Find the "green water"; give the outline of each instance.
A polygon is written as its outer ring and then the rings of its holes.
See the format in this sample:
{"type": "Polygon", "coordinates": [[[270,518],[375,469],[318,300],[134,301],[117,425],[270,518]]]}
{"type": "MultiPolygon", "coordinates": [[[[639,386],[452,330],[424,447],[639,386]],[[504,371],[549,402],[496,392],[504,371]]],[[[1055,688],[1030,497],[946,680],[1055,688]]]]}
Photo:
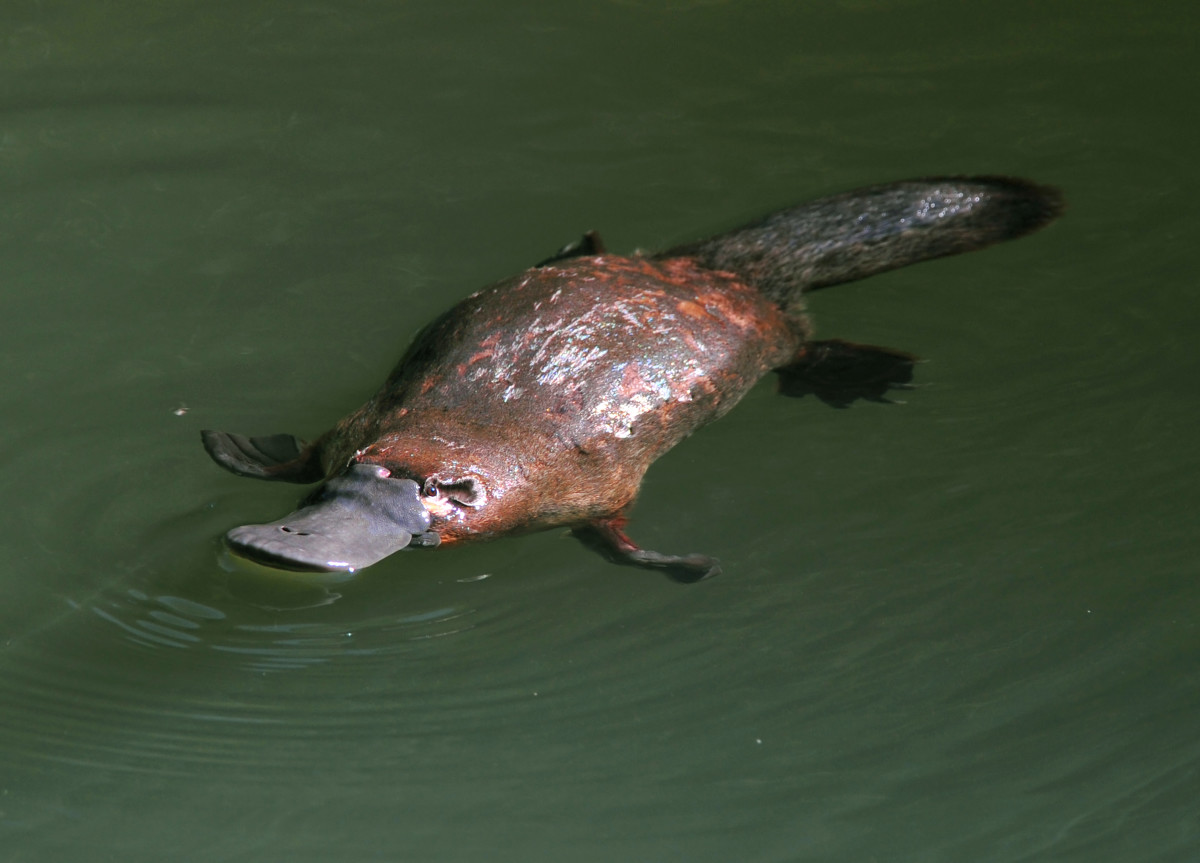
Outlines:
{"type": "Polygon", "coordinates": [[[1196,582],[1200,412],[1196,236],[1196,16],[1190,4],[945,2],[379,3],[14,3],[0,9],[0,483],[0,843],[5,861],[1083,861],[1097,863],[1200,860],[1200,587],[1196,582]],[[891,179],[942,173],[1012,173],[1063,187],[1071,207],[1059,225],[1019,243],[893,273],[813,297],[820,335],[895,346],[927,358],[906,404],[834,410],[757,388],[734,413],[683,444],[652,469],[630,532],[656,550],[717,554],[726,574],[694,587],[606,563],[554,532],[453,551],[403,553],[347,581],[271,574],[225,557],[218,539],[229,526],[279,517],[296,503],[297,489],[236,479],[211,465],[198,444],[199,428],[315,436],[373,391],[416,329],[457,298],[537,261],[591,227],[616,251],[662,247],[808,197],[891,179]]]}

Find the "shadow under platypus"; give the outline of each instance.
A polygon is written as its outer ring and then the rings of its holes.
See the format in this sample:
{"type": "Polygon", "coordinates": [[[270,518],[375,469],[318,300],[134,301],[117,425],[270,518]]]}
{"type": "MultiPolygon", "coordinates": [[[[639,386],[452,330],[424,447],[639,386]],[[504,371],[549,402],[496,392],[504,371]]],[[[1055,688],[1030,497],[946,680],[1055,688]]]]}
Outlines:
{"type": "Polygon", "coordinates": [[[410,545],[430,547],[562,526],[615,562],[660,569],[679,580],[694,581],[720,572],[717,560],[700,554],[668,555],[639,548],[624,532],[627,515],[650,463],[699,427],[728,412],[767,372],[777,372],[782,394],[812,394],[837,407],[858,399],[883,400],[888,389],[909,384],[914,357],[896,350],[811,338],[803,294],[923,260],[969,251],[1035,231],[1057,217],[1062,203],[1057,191],[1015,178],[929,178],[870,187],[785,209],[739,229],[650,255],[614,256],[593,233],[525,272],[470,295],[421,331],[376,396],[310,445],[288,434],[257,437],[202,431],[204,446],[217,463],[238,475],[300,483],[324,482],[292,514],[271,523],[233,528],[225,539],[236,553],[273,566],[299,570],[357,570],[410,545]]]}

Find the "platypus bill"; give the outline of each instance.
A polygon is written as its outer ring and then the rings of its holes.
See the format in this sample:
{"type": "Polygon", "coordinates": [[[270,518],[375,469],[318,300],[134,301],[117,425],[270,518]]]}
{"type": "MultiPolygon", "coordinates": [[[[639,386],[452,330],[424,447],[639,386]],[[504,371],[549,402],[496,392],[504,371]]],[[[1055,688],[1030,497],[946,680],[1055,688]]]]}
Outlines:
{"type": "Polygon", "coordinates": [[[470,295],[421,331],[376,396],[310,445],[290,435],[252,437],[204,430],[203,444],[217,463],[238,475],[299,483],[323,482],[294,513],[271,523],[233,528],[225,537],[234,552],[274,567],[309,571],[357,571],[409,545],[435,546],[562,526],[614,562],[662,570],[679,581],[695,581],[720,572],[716,559],[702,555],[668,555],[641,549],[623,533],[627,515],[649,464],[699,427],[726,413],[761,377],[774,370],[783,395],[809,395],[841,408],[859,399],[885,401],[887,390],[910,383],[913,357],[903,352],[834,340],[812,341],[804,293],[932,258],[969,251],[1035,231],[1056,218],[1062,206],[1058,191],[1015,178],[926,178],[870,187],[785,209],[731,232],[650,255],[610,255],[593,232],[527,271],[470,295]]]}

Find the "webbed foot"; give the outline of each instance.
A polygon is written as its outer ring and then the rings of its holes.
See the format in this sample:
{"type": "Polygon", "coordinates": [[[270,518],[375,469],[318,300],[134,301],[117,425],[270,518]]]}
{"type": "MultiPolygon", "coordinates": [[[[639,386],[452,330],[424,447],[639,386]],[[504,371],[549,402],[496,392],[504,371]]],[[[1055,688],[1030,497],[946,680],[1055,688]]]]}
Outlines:
{"type": "Polygon", "coordinates": [[[887,348],[857,344],[840,340],[807,342],[797,358],[790,364],[775,370],[779,376],[779,392],[787,396],[800,397],[812,394],[827,404],[840,408],[847,407],[858,399],[879,402],[889,402],[885,395],[890,389],[910,389],[916,357],[904,352],[887,348]]]}
{"type": "Polygon", "coordinates": [[[681,555],[667,555],[640,548],[623,532],[624,518],[617,517],[605,520],[599,520],[574,528],[571,533],[586,546],[600,554],[609,562],[663,571],[673,580],[683,583],[693,583],[718,575],[721,571],[719,562],[714,558],[699,554],[681,555]]]}
{"type": "Polygon", "coordinates": [[[323,478],[324,474],[316,448],[308,445],[289,434],[252,437],[204,429],[201,434],[204,447],[215,462],[232,473],[245,477],[301,483],[313,483],[323,478]]]}
{"type": "Polygon", "coordinates": [[[603,242],[596,231],[592,230],[582,235],[580,239],[562,247],[553,255],[539,262],[535,266],[539,268],[561,261],[576,257],[591,256],[603,254],[606,250],[603,242]]]}

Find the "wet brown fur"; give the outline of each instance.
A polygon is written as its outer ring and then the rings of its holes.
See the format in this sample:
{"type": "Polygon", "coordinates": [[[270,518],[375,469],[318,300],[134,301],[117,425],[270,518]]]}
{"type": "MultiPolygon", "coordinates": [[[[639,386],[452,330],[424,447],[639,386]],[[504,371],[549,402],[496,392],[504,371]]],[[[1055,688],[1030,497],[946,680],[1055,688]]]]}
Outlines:
{"type": "Polygon", "coordinates": [[[727,412],[765,373],[790,361],[804,340],[804,317],[789,314],[732,275],[706,269],[685,258],[661,260],[601,255],[571,259],[529,271],[474,294],[422,332],[377,395],[318,442],[326,473],[335,473],[352,460],[384,465],[396,476],[445,482],[476,476],[487,490],[486,506],[464,508],[436,528],[444,543],[584,522],[615,514],[632,502],[648,465],[693,430],[727,412]]]}

